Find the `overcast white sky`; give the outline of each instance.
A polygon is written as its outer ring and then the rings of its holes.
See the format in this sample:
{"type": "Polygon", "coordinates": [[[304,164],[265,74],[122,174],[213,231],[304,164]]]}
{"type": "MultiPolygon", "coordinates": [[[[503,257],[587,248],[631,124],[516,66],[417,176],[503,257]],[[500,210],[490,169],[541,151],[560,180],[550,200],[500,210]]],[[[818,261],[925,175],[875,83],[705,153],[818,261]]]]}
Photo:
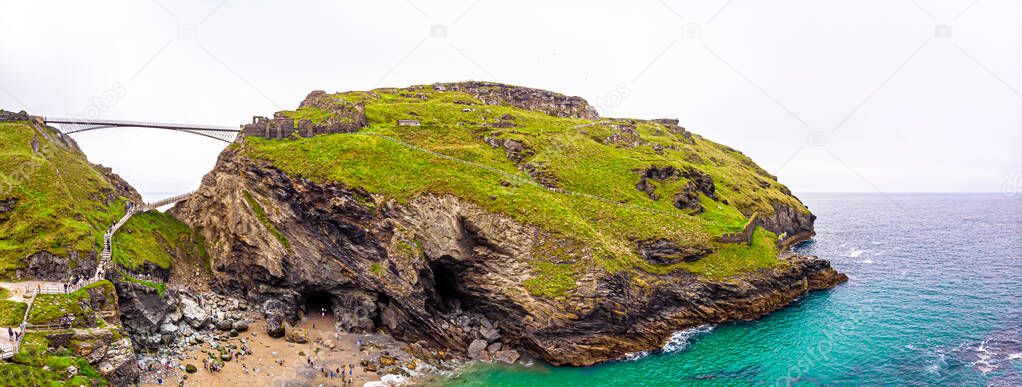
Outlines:
{"type": "MultiPolygon", "coordinates": [[[[398,0],[343,2],[193,1],[147,0],[143,1],[3,1],[0,17],[0,107],[45,115],[228,125],[247,123],[252,117],[295,107],[310,90],[342,91],[459,80],[488,80],[543,88],[586,98],[605,116],[646,118],[675,117],[694,132],[743,151],[797,192],[1000,192],[1009,184],[1022,184],[1022,2],[1015,0],[713,1],[594,1],[398,0]]],[[[92,161],[110,166],[149,197],[195,189],[225,144],[194,135],[147,129],[115,129],[74,135],[92,161]]]]}

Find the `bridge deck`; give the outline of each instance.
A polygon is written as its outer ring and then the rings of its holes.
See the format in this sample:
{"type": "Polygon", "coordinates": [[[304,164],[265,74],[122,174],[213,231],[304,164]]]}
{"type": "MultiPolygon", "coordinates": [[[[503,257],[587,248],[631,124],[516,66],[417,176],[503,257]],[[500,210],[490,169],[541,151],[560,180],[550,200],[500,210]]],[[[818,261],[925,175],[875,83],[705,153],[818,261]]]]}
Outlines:
{"type": "Polygon", "coordinates": [[[107,128],[126,127],[149,128],[179,131],[200,135],[226,142],[233,142],[240,132],[240,128],[212,125],[166,123],[139,121],[134,121],[99,119],[67,118],[57,117],[42,117],[43,122],[54,125],[64,134],[70,134],[107,128]]]}

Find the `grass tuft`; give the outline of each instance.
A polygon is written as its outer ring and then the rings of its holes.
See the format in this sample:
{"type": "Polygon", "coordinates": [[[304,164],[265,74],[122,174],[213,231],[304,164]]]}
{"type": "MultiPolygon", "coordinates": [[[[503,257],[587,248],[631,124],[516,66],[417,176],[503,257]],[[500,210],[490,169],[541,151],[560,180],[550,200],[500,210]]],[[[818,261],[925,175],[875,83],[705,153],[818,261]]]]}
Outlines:
{"type": "Polygon", "coordinates": [[[274,226],[270,220],[265,210],[253,196],[248,191],[244,191],[243,194],[245,199],[261,224],[287,249],[291,248],[289,239],[274,226]]]}

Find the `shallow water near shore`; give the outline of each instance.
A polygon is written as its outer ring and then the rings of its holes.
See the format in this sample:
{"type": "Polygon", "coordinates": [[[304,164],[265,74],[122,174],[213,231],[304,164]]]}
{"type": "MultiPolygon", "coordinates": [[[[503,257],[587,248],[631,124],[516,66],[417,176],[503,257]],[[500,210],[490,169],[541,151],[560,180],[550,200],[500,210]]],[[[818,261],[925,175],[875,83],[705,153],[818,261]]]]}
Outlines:
{"type": "Polygon", "coordinates": [[[1022,385],[1022,194],[1011,197],[999,194],[807,194],[799,196],[817,216],[815,240],[798,247],[799,251],[829,259],[835,268],[849,275],[850,281],[832,290],[812,293],[757,321],[727,324],[687,331],[664,350],[626,360],[584,368],[546,366],[538,362],[530,366],[477,365],[444,383],[452,385],[554,386],[561,385],[775,385],[859,384],[1022,385]]]}

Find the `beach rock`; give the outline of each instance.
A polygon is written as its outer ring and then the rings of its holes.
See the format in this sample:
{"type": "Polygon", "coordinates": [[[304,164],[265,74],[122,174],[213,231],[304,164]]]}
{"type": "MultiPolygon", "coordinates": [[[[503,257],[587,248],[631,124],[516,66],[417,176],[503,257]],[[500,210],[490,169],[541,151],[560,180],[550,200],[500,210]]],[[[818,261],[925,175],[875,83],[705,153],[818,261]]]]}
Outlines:
{"type": "Polygon", "coordinates": [[[482,327],[479,332],[482,337],[488,341],[495,341],[500,339],[500,334],[499,330],[493,327],[482,327]]]}
{"type": "Polygon", "coordinates": [[[285,334],[285,340],[288,342],[300,344],[309,343],[309,334],[305,329],[301,328],[287,328],[285,334]]]}
{"type": "Polygon", "coordinates": [[[507,349],[498,351],[493,355],[494,360],[502,362],[508,364],[514,364],[520,357],[519,352],[514,350],[507,349]]]}
{"type": "Polygon", "coordinates": [[[482,360],[487,361],[489,360],[489,356],[486,350],[487,346],[487,341],[480,339],[478,339],[471,342],[468,347],[467,352],[470,359],[475,360],[482,360]]]}
{"type": "Polygon", "coordinates": [[[273,315],[266,318],[266,324],[265,328],[266,332],[270,337],[277,338],[283,337],[285,334],[284,320],[282,316],[273,315]]]}
{"type": "Polygon", "coordinates": [[[387,355],[381,355],[379,359],[379,362],[380,366],[385,367],[392,366],[396,364],[397,364],[397,360],[395,357],[387,355]]]}
{"type": "Polygon", "coordinates": [[[248,331],[249,327],[248,323],[242,320],[237,320],[232,324],[232,328],[237,331],[239,332],[243,332],[248,331]]]}
{"type": "Polygon", "coordinates": [[[489,344],[486,348],[486,351],[490,353],[490,354],[494,354],[502,349],[502,343],[497,342],[489,344]]]}
{"type": "Polygon", "coordinates": [[[189,297],[183,297],[181,301],[183,319],[191,328],[199,329],[206,325],[210,321],[210,317],[208,313],[193,300],[189,297]]]}
{"type": "Polygon", "coordinates": [[[162,343],[162,333],[175,333],[176,331],[164,331],[177,327],[176,320],[167,317],[176,307],[176,303],[168,290],[168,298],[160,297],[155,289],[139,284],[125,281],[114,281],[121,323],[125,331],[140,348],[157,349],[162,343]]]}
{"type": "Polygon", "coordinates": [[[222,331],[230,331],[233,327],[233,322],[229,320],[225,319],[221,320],[218,320],[215,325],[217,329],[221,330],[222,331]]]}
{"type": "Polygon", "coordinates": [[[95,369],[114,385],[127,385],[132,384],[137,380],[139,373],[135,360],[135,354],[132,347],[132,340],[126,336],[118,340],[112,340],[99,361],[93,364],[95,369]]]}
{"type": "Polygon", "coordinates": [[[172,334],[177,332],[179,328],[175,324],[170,322],[166,322],[160,326],[160,332],[164,334],[172,334]]]}

